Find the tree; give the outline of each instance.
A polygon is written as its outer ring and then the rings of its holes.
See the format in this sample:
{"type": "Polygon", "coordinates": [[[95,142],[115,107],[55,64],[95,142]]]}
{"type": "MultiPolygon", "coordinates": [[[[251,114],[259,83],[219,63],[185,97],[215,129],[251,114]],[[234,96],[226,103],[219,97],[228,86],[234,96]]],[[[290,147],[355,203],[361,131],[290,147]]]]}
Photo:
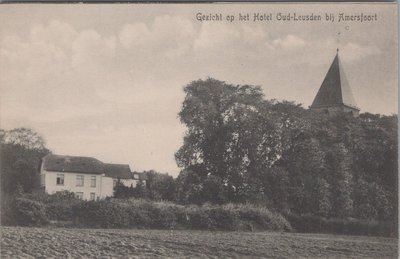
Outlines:
{"type": "Polygon", "coordinates": [[[317,214],[324,213],[330,206],[328,197],[330,196],[327,186],[328,184],[325,179],[327,175],[325,161],[325,155],[318,140],[310,136],[304,138],[298,139],[291,146],[291,150],[286,151],[283,160],[286,161],[285,166],[289,173],[289,180],[288,193],[290,206],[294,213],[303,214],[310,213],[317,214]],[[321,203],[322,199],[326,202],[321,203]]]}
{"type": "Polygon", "coordinates": [[[146,174],[146,188],[147,194],[149,199],[156,200],[167,200],[171,201],[175,200],[175,183],[173,177],[167,174],[164,174],[156,172],[152,170],[148,171],[145,171],[144,174],[146,174]]]}
{"type": "Polygon", "coordinates": [[[113,197],[116,198],[129,198],[135,196],[135,188],[134,190],[133,186],[126,186],[118,179],[113,191],[113,197]]]}
{"type": "Polygon", "coordinates": [[[180,119],[187,127],[183,145],[175,155],[177,163],[182,169],[176,181],[177,199],[184,203],[202,203],[249,202],[265,204],[281,212],[345,218],[352,216],[371,219],[397,219],[398,164],[397,115],[385,116],[366,113],[357,118],[345,113],[330,116],[311,110],[302,109],[301,105],[285,101],[265,100],[259,87],[246,85],[233,85],[210,79],[193,81],[184,88],[186,96],[179,114],[180,119]]]}
{"type": "MultiPolygon", "coordinates": [[[[220,200],[241,201],[247,196],[246,192],[251,190],[248,185],[253,176],[260,174],[265,168],[270,167],[277,158],[276,148],[270,148],[270,144],[279,144],[277,131],[272,116],[266,108],[270,103],[263,100],[263,96],[260,87],[246,85],[240,86],[231,85],[211,78],[192,82],[184,88],[186,95],[181,111],[179,115],[181,120],[188,128],[183,145],[176,154],[176,159],[179,166],[188,170],[187,174],[197,173],[201,183],[206,182],[213,186],[213,190],[219,190],[220,200]],[[192,171],[195,165],[196,170],[192,171]],[[219,182],[220,187],[216,187],[219,182]]],[[[202,185],[197,189],[203,189],[202,185]]]]}
{"type": "Polygon", "coordinates": [[[205,193],[204,189],[203,180],[200,174],[196,170],[195,166],[190,167],[192,168],[182,170],[176,180],[176,198],[178,202],[185,204],[201,204],[205,202],[204,193],[205,193]]]}
{"type": "Polygon", "coordinates": [[[352,214],[353,206],[353,201],[351,197],[352,175],[350,168],[350,157],[347,150],[343,144],[337,144],[329,151],[327,161],[329,169],[331,186],[332,198],[332,215],[336,217],[348,217],[352,214]]]}
{"type": "Polygon", "coordinates": [[[10,144],[23,147],[30,150],[44,150],[46,149],[45,145],[45,141],[43,137],[38,133],[28,128],[17,128],[7,131],[2,131],[1,136],[2,141],[6,144],[10,144]]]}
{"type": "Polygon", "coordinates": [[[24,192],[30,192],[38,186],[38,175],[40,168],[41,158],[50,152],[45,146],[45,141],[39,134],[30,129],[23,128],[19,128],[8,131],[1,130],[1,148],[0,152],[1,166],[1,189],[3,194],[12,194],[20,184],[24,192]]]}
{"type": "Polygon", "coordinates": [[[148,196],[146,187],[143,181],[143,180],[140,179],[135,187],[133,191],[134,195],[133,196],[137,198],[147,198],[148,196]]]}

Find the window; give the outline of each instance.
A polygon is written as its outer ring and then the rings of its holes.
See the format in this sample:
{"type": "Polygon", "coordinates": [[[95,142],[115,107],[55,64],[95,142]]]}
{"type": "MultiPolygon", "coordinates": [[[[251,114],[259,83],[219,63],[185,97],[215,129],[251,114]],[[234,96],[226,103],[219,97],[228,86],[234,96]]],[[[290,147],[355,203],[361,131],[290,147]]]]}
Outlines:
{"type": "Polygon", "coordinates": [[[76,178],[76,186],[84,186],[84,176],[82,175],[77,175],[76,178]]]}
{"type": "Polygon", "coordinates": [[[79,199],[83,199],[83,192],[77,192],[75,193],[77,198],[79,199]]]}
{"type": "Polygon", "coordinates": [[[96,187],[96,176],[91,176],[91,185],[89,186],[93,187],[96,187]]]}
{"type": "Polygon", "coordinates": [[[95,200],[96,196],[95,198],[95,193],[91,192],[90,195],[90,200],[95,200]]]}
{"type": "Polygon", "coordinates": [[[114,179],[113,182],[113,187],[116,187],[117,185],[117,180],[114,179]]]}
{"type": "Polygon", "coordinates": [[[64,185],[64,174],[57,174],[56,183],[58,185],[64,185]]]}

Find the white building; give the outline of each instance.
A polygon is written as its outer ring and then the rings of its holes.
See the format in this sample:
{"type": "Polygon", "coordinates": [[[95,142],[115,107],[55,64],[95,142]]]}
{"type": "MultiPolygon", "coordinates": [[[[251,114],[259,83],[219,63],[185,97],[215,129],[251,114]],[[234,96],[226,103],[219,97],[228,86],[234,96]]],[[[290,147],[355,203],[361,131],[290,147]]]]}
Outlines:
{"type": "Polygon", "coordinates": [[[67,191],[74,192],[78,198],[89,200],[95,200],[113,196],[114,187],[119,182],[128,187],[135,187],[140,178],[142,178],[140,174],[131,172],[129,165],[117,164],[106,164],[94,158],[89,157],[71,156],[65,156],[49,154],[42,159],[40,171],[40,179],[41,185],[45,192],[51,194],[60,191],[67,191]]]}

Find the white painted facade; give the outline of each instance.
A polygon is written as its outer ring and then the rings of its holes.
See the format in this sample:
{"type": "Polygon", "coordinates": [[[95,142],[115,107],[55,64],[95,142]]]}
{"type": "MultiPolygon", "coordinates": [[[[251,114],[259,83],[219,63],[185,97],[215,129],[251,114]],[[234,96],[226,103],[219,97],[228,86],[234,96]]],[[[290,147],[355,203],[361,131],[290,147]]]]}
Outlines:
{"type": "Polygon", "coordinates": [[[113,183],[113,179],[109,177],[102,176],[102,187],[101,198],[112,197],[113,195],[114,187],[113,183]]]}
{"type": "MultiPolygon", "coordinates": [[[[118,180],[103,175],[105,174],[94,174],[70,172],[57,172],[41,170],[40,178],[42,187],[43,187],[46,193],[53,194],[59,191],[69,191],[75,193],[80,198],[86,200],[95,200],[113,196],[115,181],[118,180]]],[[[128,187],[132,186],[135,187],[137,181],[133,179],[121,179],[120,181],[123,185],[128,187]]]]}
{"type": "Polygon", "coordinates": [[[89,157],[69,156],[63,156],[50,154],[43,157],[40,171],[40,180],[42,189],[47,193],[52,194],[62,191],[66,191],[73,192],[78,198],[86,200],[96,200],[114,196],[114,188],[118,182],[122,183],[125,187],[135,187],[139,179],[139,174],[130,172],[129,165],[117,164],[106,164],[94,158],[89,157]]]}
{"type": "Polygon", "coordinates": [[[55,172],[42,170],[41,175],[41,185],[43,186],[46,193],[52,194],[59,191],[69,191],[74,193],[81,198],[86,200],[102,198],[102,175],[97,174],[93,174],[69,172],[55,172]]]}

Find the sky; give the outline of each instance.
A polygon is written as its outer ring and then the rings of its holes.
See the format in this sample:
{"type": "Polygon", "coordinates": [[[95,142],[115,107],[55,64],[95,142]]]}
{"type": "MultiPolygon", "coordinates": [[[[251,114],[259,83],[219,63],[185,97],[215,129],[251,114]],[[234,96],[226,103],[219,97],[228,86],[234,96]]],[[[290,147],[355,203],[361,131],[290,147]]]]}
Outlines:
{"type": "Polygon", "coordinates": [[[29,127],[40,133],[45,139],[48,147],[54,154],[88,156],[95,157],[104,162],[129,164],[132,170],[139,171],[152,169],[175,176],[180,173],[173,156],[182,143],[185,130],[177,115],[184,99],[183,87],[194,80],[210,77],[235,84],[261,85],[266,99],[287,100],[302,104],[306,108],[311,104],[336,53],[337,48],[356,102],[362,112],[389,114],[397,113],[397,8],[395,4],[368,4],[179,4],[118,4],[21,5],[9,4],[0,6],[0,109],[0,128],[29,127]],[[253,21],[252,13],[293,14],[321,14],[323,21],[253,21]],[[377,22],[325,22],[325,13],[341,14],[377,14],[377,22]],[[200,21],[195,18],[198,13],[207,14],[235,15],[236,21],[200,21]],[[238,14],[249,13],[250,21],[237,21],[238,14]]]}

